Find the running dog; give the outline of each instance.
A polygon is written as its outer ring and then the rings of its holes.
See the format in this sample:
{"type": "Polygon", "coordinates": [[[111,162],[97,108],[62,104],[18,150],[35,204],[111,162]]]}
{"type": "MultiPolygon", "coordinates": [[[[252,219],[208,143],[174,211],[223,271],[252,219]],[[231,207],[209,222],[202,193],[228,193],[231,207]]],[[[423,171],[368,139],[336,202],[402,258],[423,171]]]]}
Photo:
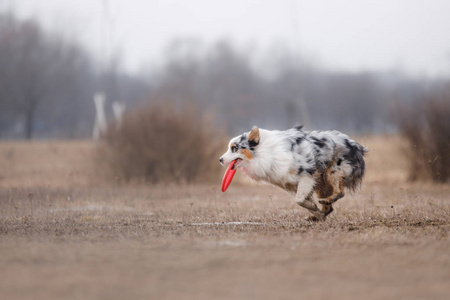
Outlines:
{"type": "Polygon", "coordinates": [[[324,221],[333,210],[332,204],[345,195],[345,189],[353,191],[360,186],[365,172],[365,165],[364,156],[368,150],[341,132],[335,131],[304,131],[302,125],[285,131],[259,129],[255,126],[251,131],[231,139],[228,150],[219,160],[222,165],[228,165],[236,159],[235,169],[241,168],[246,175],[256,181],[264,181],[280,187],[289,192],[296,193],[295,202],[310,211],[313,215],[308,219],[324,221]],[[314,193],[318,198],[322,208],[318,208],[313,199],[314,193]]]}

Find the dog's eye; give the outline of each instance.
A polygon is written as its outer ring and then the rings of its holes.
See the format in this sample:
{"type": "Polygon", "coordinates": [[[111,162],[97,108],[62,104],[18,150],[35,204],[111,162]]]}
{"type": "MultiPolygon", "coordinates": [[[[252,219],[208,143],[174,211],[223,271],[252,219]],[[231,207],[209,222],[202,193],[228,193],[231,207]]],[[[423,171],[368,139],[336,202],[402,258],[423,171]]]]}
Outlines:
{"type": "Polygon", "coordinates": [[[238,148],[236,146],[232,146],[231,149],[232,153],[235,153],[236,152],[238,148]]]}

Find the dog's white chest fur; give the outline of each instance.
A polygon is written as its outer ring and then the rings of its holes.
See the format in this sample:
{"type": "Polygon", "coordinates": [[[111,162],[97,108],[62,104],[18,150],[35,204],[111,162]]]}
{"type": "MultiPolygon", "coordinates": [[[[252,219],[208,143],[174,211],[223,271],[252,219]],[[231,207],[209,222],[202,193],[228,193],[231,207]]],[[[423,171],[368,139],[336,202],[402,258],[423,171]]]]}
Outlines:
{"type": "Polygon", "coordinates": [[[257,151],[254,152],[253,158],[247,162],[249,163],[242,166],[243,172],[251,178],[257,181],[265,181],[279,186],[283,186],[287,184],[294,184],[298,183],[297,169],[296,171],[293,165],[295,165],[293,152],[287,151],[289,146],[284,139],[283,135],[278,131],[269,131],[260,129],[260,142],[257,151]]]}

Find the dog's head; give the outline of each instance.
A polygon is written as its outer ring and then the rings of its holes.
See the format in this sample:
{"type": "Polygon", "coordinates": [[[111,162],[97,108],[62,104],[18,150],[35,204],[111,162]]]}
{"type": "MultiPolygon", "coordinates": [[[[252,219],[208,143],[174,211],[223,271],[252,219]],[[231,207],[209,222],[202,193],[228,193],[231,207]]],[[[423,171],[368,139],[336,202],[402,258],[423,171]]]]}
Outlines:
{"type": "Polygon", "coordinates": [[[227,152],[222,155],[219,160],[222,165],[229,165],[232,161],[236,160],[237,161],[233,169],[244,166],[248,165],[253,158],[255,149],[259,145],[260,139],[260,134],[259,130],[255,125],[250,132],[241,135],[231,139],[227,152]]]}

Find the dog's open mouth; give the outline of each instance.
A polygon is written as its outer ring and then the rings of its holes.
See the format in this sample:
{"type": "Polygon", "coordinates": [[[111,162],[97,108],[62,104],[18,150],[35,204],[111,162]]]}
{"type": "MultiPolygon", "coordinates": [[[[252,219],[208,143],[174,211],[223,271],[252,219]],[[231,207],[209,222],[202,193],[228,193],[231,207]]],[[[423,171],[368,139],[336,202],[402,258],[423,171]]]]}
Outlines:
{"type": "Polygon", "coordinates": [[[235,162],[232,167],[231,170],[235,170],[240,162],[243,160],[239,158],[233,161],[235,161],[235,162]]]}

